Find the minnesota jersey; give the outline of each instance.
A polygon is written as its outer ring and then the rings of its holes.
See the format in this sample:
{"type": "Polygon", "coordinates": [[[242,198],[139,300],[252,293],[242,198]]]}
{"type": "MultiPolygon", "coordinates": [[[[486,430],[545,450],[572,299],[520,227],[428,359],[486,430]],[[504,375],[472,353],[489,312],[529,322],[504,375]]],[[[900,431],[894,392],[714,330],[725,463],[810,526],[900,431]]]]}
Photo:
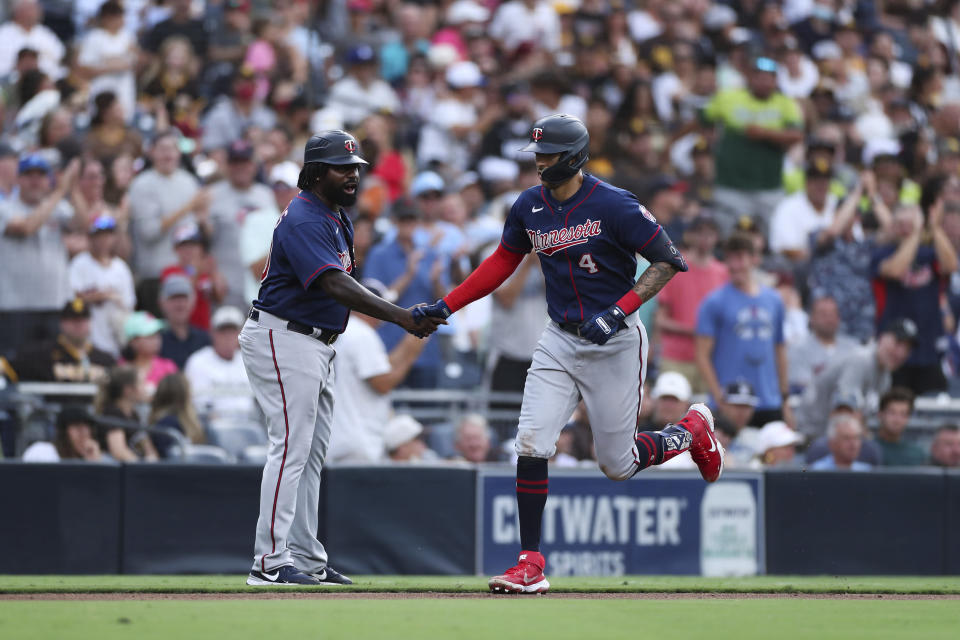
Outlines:
{"type": "Polygon", "coordinates": [[[338,331],[345,329],[350,310],[311,284],[321,275],[329,269],[337,269],[351,274],[354,268],[353,243],[353,228],[349,218],[330,209],[312,193],[301,191],[290,203],[281,215],[274,229],[271,246],[261,280],[258,299],[253,303],[255,307],[278,317],[317,327],[338,331]]]}
{"type": "Polygon", "coordinates": [[[519,253],[538,252],[545,281],[549,316],[556,322],[579,322],[607,309],[634,286],[637,265],[636,254],[645,255],[644,251],[656,238],[660,248],[667,234],[632,193],[608,184],[585,173],[582,187],[568,200],[558,203],[542,185],[527,189],[517,198],[506,220],[501,242],[506,249],[519,253]]]}

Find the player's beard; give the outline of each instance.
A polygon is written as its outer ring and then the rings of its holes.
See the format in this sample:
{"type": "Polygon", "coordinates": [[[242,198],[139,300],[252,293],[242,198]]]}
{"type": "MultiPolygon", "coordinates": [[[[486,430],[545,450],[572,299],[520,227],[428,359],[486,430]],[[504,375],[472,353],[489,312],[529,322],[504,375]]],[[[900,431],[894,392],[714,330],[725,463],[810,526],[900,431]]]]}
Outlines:
{"type": "Polygon", "coordinates": [[[339,185],[334,185],[327,182],[322,187],[323,196],[329,201],[339,206],[346,207],[351,207],[357,202],[359,189],[358,183],[343,183],[339,185]],[[353,184],[356,186],[351,194],[345,190],[347,184],[353,184]]]}

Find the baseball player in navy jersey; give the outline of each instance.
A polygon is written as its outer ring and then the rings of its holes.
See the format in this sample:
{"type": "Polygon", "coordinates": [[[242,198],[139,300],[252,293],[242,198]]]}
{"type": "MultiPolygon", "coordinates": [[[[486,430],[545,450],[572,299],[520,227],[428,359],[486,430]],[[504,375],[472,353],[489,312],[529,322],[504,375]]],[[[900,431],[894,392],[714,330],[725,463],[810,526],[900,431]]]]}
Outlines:
{"type": "Polygon", "coordinates": [[[659,431],[638,432],[637,423],[647,365],[648,337],[635,311],[658,292],[676,273],[688,270],[683,258],[662,228],[634,195],[580,171],[588,158],[589,134],[581,120],[568,115],[552,115],[535,122],[529,144],[522,150],[534,152],[542,185],[525,190],[516,200],[506,220],[499,248],[460,285],[437,303],[414,309],[414,314],[441,319],[495,290],[517,267],[526,253],[537,251],[544,276],[550,322],[541,337],[528,370],[516,441],[518,458],[516,487],[522,548],[516,565],[488,582],[492,591],[503,593],[543,593],[549,589],[540,542],[541,520],[548,492],[548,458],[553,456],[560,431],[582,397],[592,429],[600,469],[612,480],[626,480],[647,466],[658,465],[688,450],[706,482],[715,482],[722,473],[724,451],[713,435],[713,417],[706,405],[694,404],[682,420],[659,431]],[[637,252],[652,263],[635,282],[637,252]]]}
{"type": "Polygon", "coordinates": [[[333,403],[334,343],[347,324],[351,309],[398,325],[421,338],[431,334],[442,320],[413,316],[411,310],[400,308],[374,295],[354,280],[353,227],[342,208],[356,203],[360,166],[369,164],[361,157],[355,137],[335,129],[311,137],[305,146],[304,165],[297,184],[301,190],[282,213],[274,230],[259,293],[239,338],[243,361],[257,400],[265,414],[270,444],[262,478],[253,567],[246,581],[250,585],[300,584],[308,585],[352,583],[328,565],[326,551],[317,538],[320,476],[330,437],[333,403]]]}

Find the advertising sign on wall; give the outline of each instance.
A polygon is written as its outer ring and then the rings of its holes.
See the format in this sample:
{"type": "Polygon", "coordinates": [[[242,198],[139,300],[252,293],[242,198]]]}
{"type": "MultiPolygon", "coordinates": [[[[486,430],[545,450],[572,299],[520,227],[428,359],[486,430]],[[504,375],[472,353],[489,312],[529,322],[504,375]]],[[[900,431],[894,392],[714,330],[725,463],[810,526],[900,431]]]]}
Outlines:
{"type": "MultiPolygon", "coordinates": [[[[677,473],[644,473],[622,483],[613,482],[594,471],[551,470],[547,503],[544,511],[541,550],[547,558],[548,575],[702,574],[719,576],[748,575],[763,573],[763,491],[761,474],[729,473],[718,483],[707,486],[697,474],[677,473]]],[[[485,574],[497,573],[514,564],[520,545],[514,474],[500,471],[482,471],[478,485],[478,569],[485,574]]]]}

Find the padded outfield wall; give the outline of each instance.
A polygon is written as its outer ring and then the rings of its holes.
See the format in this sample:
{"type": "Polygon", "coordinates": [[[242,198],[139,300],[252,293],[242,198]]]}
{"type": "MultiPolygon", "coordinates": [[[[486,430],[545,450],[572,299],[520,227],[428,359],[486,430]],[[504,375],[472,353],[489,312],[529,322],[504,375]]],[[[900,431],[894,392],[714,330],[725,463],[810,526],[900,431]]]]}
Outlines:
{"type": "MultiPolygon", "coordinates": [[[[793,472],[729,472],[715,485],[705,485],[696,473],[652,472],[618,484],[593,471],[551,470],[550,491],[544,518],[543,544],[552,576],[637,574],[720,575],[780,574],[913,575],[960,574],[960,473],[932,470],[859,473],[793,472]]],[[[8,551],[0,557],[0,573],[245,573],[251,565],[261,469],[253,466],[36,464],[0,462],[0,545],[8,551]]],[[[401,467],[338,467],[324,471],[318,528],[337,569],[356,574],[490,574],[512,564],[519,546],[513,470],[501,466],[401,467]]]]}

